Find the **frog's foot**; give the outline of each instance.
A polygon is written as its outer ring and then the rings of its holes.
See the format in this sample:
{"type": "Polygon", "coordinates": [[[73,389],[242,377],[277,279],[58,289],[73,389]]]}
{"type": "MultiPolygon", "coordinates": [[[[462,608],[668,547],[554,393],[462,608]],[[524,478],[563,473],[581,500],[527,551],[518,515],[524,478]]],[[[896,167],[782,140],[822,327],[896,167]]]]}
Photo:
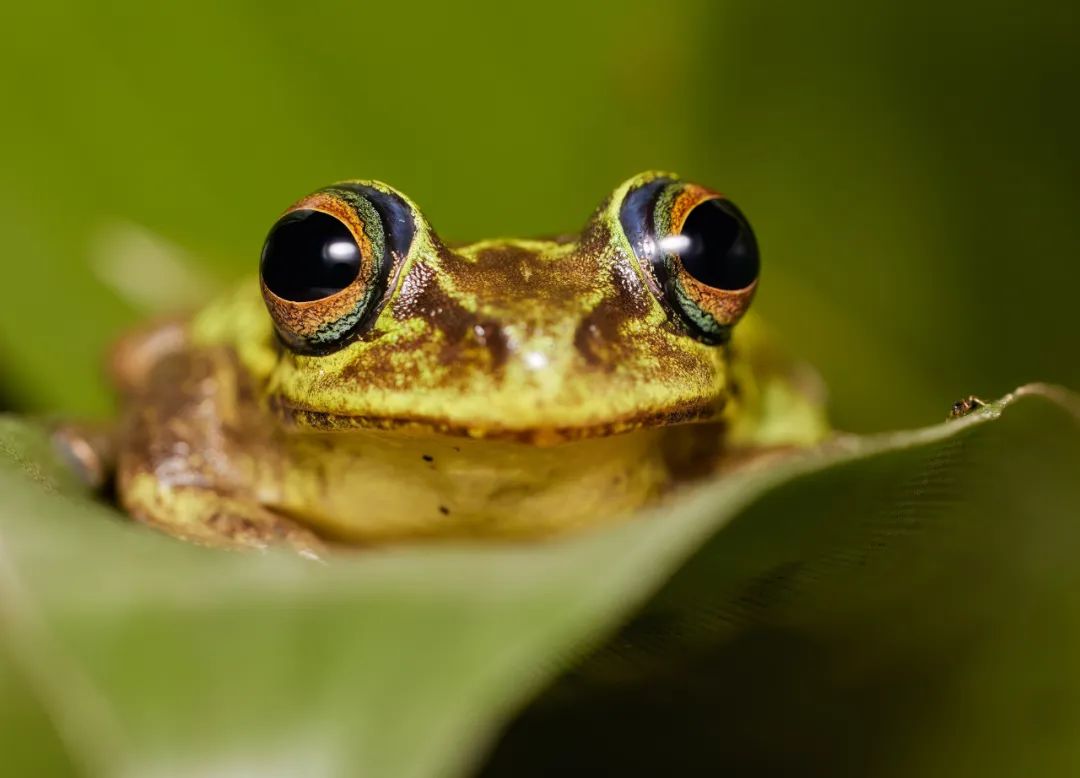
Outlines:
{"type": "Polygon", "coordinates": [[[291,548],[303,556],[318,559],[325,554],[325,545],[317,536],[293,520],[265,508],[257,503],[197,486],[172,486],[164,489],[150,474],[140,474],[124,484],[120,494],[123,507],[138,520],[183,540],[211,547],[262,549],[282,546],[291,548]]]}
{"type": "Polygon", "coordinates": [[[986,402],[975,395],[970,395],[952,404],[948,418],[951,420],[964,417],[977,410],[986,406],[986,402]]]}
{"type": "Polygon", "coordinates": [[[116,442],[114,429],[110,426],[87,423],[62,422],[52,426],[51,437],[55,451],[88,488],[103,492],[112,481],[116,467],[116,442]]]}

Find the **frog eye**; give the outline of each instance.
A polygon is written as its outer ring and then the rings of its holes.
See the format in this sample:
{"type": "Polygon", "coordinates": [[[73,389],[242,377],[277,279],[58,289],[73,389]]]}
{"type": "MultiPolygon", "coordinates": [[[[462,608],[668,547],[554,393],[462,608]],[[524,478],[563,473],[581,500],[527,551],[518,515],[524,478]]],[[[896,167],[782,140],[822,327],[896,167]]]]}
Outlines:
{"type": "Polygon", "coordinates": [[[281,218],[270,231],[263,249],[261,260],[262,279],[268,290],[282,300],[300,303],[320,300],[334,295],[348,287],[359,275],[361,267],[361,249],[347,226],[331,215],[308,209],[302,209],[290,213],[281,218]]]}
{"type": "Polygon", "coordinates": [[[406,205],[383,191],[360,184],[339,184],[302,199],[273,225],[263,247],[260,266],[263,297],[281,340],[291,349],[302,354],[325,354],[338,349],[360,335],[378,312],[385,290],[390,267],[407,249],[412,233],[406,205]]]}
{"type": "Polygon", "coordinates": [[[660,177],[627,194],[621,214],[624,230],[655,284],[662,300],[695,337],[706,342],[718,343],[727,340],[731,329],[748,309],[756,289],[760,266],[758,246],[749,222],[735,204],[718,193],[699,186],[660,177]]]}
{"type": "Polygon", "coordinates": [[[760,260],[756,240],[748,222],[733,202],[720,198],[704,200],[692,208],[684,219],[681,227],[671,238],[673,250],[681,264],[681,269],[691,278],[708,289],[724,292],[738,292],[751,286],[757,280],[760,268],[760,260]]]}

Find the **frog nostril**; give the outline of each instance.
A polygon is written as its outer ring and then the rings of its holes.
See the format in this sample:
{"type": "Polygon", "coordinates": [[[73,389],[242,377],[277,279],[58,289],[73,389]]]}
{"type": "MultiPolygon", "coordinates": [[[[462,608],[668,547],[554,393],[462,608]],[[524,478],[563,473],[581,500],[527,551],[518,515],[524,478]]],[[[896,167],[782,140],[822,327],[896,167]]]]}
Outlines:
{"type": "Polygon", "coordinates": [[[500,328],[496,324],[488,322],[474,324],[472,329],[473,333],[481,345],[488,345],[491,341],[496,339],[500,334],[500,328]]]}
{"type": "Polygon", "coordinates": [[[466,316],[459,317],[450,317],[435,324],[443,331],[444,343],[440,357],[444,364],[457,363],[464,359],[473,364],[479,354],[487,353],[487,367],[496,370],[502,368],[506,362],[510,351],[509,339],[502,326],[494,322],[479,320],[466,316]]]}
{"type": "Polygon", "coordinates": [[[473,327],[473,333],[480,345],[487,349],[491,357],[492,365],[497,368],[502,366],[507,359],[509,348],[507,337],[502,327],[494,322],[478,322],[473,327]]]}

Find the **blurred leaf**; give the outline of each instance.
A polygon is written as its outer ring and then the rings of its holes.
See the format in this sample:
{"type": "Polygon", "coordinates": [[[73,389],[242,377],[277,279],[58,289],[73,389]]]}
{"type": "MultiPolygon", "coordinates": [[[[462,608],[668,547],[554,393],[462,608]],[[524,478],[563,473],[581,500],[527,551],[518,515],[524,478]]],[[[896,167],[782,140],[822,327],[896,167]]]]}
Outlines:
{"type": "Polygon", "coordinates": [[[397,547],[331,558],[324,566],[273,553],[260,557],[190,547],[127,522],[87,498],[53,462],[41,433],[17,419],[0,427],[0,746],[29,769],[62,771],[67,760],[81,771],[101,775],[259,774],[457,776],[474,764],[508,717],[648,600],[648,606],[612,644],[555,686],[516,722],[488,769],[516,774],[587,763],[640,772],[652,767],[650,756],[687,770],[718,762],[694,762],[696,755],[726,759],[722,764],[827,773],[849,754],[865,757],[863,774],[908,774],[897,765],[945,775],[946,767],[995,764],[985,760],[1012,753],[1013,763],[1080,766],[1072,733],[1080,722],[1080,673],[1074,659],[1080,641],[1076,552],[1080,546],[1078,399],[1049,388],[1031,388],[967,419],[914,432],[840,440],[771,465],[712,481],[609,531],[541,545],[397,547]],[[979,763],[974,738],[994,735],[993,749],[979,763]],[[1029,671],[1015,676],[1000,673],[1004,661],[1029,671]]]}
{"type": "Polygon", "coordinates": [[[575,769],[617,775],[713,775],[717,764],[735,776],[960,776],[1075,775],[1080,766],[1080,569],[1080,399],[1051,389],[1043,398],[1011,404],[997,421],[973,426],[914,447],[902,443],[878,456],[849,460],[779,483],[704,543],[607,647],[563,679],[517,719],[503,738],[485,776],[551,775],[572,753],[575,769]]]}

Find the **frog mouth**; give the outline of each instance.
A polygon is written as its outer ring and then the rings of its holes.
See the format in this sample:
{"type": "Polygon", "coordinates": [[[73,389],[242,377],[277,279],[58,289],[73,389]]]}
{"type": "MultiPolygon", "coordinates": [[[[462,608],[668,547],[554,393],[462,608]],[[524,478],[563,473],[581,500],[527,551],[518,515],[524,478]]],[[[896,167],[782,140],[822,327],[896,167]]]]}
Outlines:
{"type": "Polygon", "coordinates": [[[517,426],[486,422],[472,424],[464,421],[426,417],[386,416],[342,414],[308,409],[280,401],[274,404],[276,413],[288,427],[330,433],[344,433],[362,430],[421,435],[429,434],[484,440],[515,442],[538,446],[551,446],[583,440],[622,434],[638,430],[704,422],[718,422],[719,410],[715,403],[700,402],[665,411],[632,414],[601,422],[562,426],[557,425],[517,426]]]}

